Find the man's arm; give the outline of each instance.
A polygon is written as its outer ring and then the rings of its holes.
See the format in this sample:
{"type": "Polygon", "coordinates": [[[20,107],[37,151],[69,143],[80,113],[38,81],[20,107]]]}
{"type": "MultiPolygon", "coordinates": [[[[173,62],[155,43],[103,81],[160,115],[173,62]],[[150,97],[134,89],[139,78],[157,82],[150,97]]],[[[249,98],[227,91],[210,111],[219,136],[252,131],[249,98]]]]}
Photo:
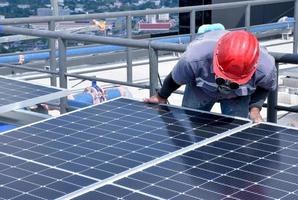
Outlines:
{"type": "Polygon", "coordinates": [[[255,92],[251,95],[250,106],[249,104],[250,111],[249,115],[251,120],[252,120],[255,122],[260,122],[264,121],[260,114],[260,112],[265,101],[268,96],[270,91],[261,87],[257,87],[255,92]]]}
{"type": "Polygon", "coordinates": [[[164,81],[162,86],[160,90],[157,93],[157,95],[155,95],[149,98],[145,99],[144,98],[144,102],[151,103],[166,103],[169,96],[176,90],[181,86],[178,84],[173,80],[172,73],[171,73],[169,74],[168,74],[164,81]]]}

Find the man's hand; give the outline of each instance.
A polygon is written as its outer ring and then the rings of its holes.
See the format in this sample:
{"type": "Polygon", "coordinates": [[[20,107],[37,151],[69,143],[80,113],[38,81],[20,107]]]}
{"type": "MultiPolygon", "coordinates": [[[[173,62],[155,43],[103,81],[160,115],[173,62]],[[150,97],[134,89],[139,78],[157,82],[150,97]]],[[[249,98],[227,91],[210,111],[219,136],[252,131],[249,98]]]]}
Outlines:
{"type": "Polygon", "coordinates": [[[165,104],[167,103],[167,99],[162,98],[158,95],[153,95],[155,96],[151,96],[150,98],[146,98],[145,97],[144,102],[148,103],[161,104],[165,104]]]}
{"type": "Polygon", "coordinates": [[[264,121],[261,115],[260,114],[260,109],[256,107],[252,107],[254,108],[251,108],[249,116],[250,119],[255,123],[263,122],[264,121]]]}

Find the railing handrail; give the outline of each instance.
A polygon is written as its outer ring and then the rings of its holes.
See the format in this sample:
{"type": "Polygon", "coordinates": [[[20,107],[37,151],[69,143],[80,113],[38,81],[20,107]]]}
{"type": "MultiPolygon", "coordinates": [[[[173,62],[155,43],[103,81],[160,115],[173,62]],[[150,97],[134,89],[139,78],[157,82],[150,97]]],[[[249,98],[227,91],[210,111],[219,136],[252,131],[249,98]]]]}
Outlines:
{"type": "Polygon", "coordinates": [[[282,2],[279,0],[259,0],[257,1],[253,0],[249,0],[251,1],[234,2],[215,4],[211,4],[195,6],[191,6],[174,8],[167,8],[153,9],[141,10],[129,11],[113,12],[90,14],[64,15],[66,16],[40,16],[36,17],[14,18],[0,19],[0,24],[5,25],[19,24],[36,23],[47,22],[54,21],[52,22],[66,21],[85,20],[89,19],[108,18],[120,17],[131,16],[141,16],[153,14],[174,13],[183,13],[195,11],[216,10],[230,8],[235,8],[249,6],[263,5],[270,4],[290,2],[294,2],[297,0],[283,0],[282,2]]]}
{"type": "Polygon", "coordinates": [[[20,34],[33,36],[44,37],[48,38],[70,40],[90,42],[102,44],[107,44],[139,48],[148,49],[149,44],[153,48],[157,48],[160,50],[184,52],[186,48],[186,45],[172,44],[174,43],[144,40],[140,40],[125,38],[119,38],[100,36],[89,35],[72,33],[67,33],[60,31],[37,30],[35,30],[24,28],[0,25],[0,33],[15,34],[20,34]]]}

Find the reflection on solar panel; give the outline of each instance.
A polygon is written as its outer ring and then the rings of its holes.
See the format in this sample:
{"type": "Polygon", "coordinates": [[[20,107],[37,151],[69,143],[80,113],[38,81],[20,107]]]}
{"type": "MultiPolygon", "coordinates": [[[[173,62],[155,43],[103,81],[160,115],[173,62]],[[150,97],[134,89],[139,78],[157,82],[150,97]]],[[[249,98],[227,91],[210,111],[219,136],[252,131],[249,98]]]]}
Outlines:
{"type": "Polygon", "coordinates": [[[235,119],[235,118],[165,106],[153,105],[127,99],[119,99],[99,105],[94,106],[53,119],[48,120],[15,130],[6,133],[0,136],[0,150],[3,154],[30,161],[41,165],[50,166],[56,170],[65,172],[78,174],[100,182],[111,177],[116,177],[121,173],[132,171],[140,166],[144,166],[152,161],[187,148],[219,134],[238,127],[243,124],[248,124],[249,120],[235,119]]]}
{"type": "Polygon", "coordinates": [[[65,96],[71,92],[69,91],[56,88],[37,85],[29,83],[22,81],[15,80],[3,77],[0,76],[0,113],[2,113],[32,105],[48,101],[59,98],[65,96]]]}
{"type": "Polygon", "coordinates": [[[104,179],[159,157],[201,141],[205,139],[226,131],[231,128],[237,127],[239,123],[244,123],[248,122],[210,114],[204,114],[192,111],[181,110],[176,108],[171,108],[164,106],[160,107],[132,101],[130,100],[122,99],[86,109],[55,119],[50,120],[7,133],[3,137],[8,141],[6,147],[0,147],[1,151],[12,155],[36,161],[37,162],[54,166],[63,169],[100,179],[104,179]],[[201,118],[206,115],[208,118],[201,118]],[[223,125],[219,128],[219,124],[223,125]]]}
{"type": "Polygon", "coordinates": [[[106,195],[112,198],[134,199],[130,196],[143,195],[164,199],[298,199],[298,178],[297,174],[298,170],[298,129],[292,129],[266,124],[260,124],[247,129],[184,154],[119,180],[113,183],[117,185],[107,185],[85,194],[77,198],[79,200],[90,195],[94,198],[106,195]],[[113,191],[123,191],[116,195],[113,191]]]}

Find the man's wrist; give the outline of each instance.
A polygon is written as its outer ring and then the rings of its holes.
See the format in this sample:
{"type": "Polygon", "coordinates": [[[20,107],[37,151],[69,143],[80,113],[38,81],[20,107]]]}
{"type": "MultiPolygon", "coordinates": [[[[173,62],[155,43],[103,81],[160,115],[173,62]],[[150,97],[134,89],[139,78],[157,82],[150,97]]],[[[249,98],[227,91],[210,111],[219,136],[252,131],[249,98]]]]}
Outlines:
{"type": "Polygon", "coordinates": [[[250,113],[260,113],[260,108],[256,107],[252,107],[250,110],[250,113]]]}
{"type": "Polygon", "coordinates": [[[159,103],[166,103],[167,102],[167,98],[161,97],[158,92],[156,95],[156,99],[157,98],[159,103]]]}
{"type": "Polygon", "coordinates": [[[264,121],[260,113],[261,109],[260,111],[260,108],[256,107],[252,107],[250,110],[249,118],[255,123],[258,123],[264,121]]]}
{"type": "Polygon", "coordinates": [[[169,97],[164,96],[166,95],[161,94],[161,90],[158,90],[156,96],[159,98],[163,99],[167,99],[169,97]]]}

